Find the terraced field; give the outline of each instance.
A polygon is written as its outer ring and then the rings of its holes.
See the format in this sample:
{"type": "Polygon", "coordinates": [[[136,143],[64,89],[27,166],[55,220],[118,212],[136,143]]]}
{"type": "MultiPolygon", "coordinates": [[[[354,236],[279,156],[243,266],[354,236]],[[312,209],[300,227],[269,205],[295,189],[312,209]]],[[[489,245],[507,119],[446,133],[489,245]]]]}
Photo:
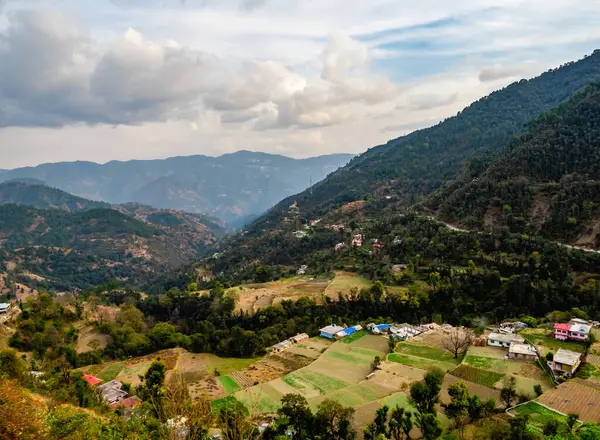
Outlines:
{"type": "Polygon", "coordinates": [[[311,407],[315,408],[321,402],[327,398],[334,399],[347,406],[359,406],[386,396],[398,390],[400,386],[400,381],[392,387],[364,380],[371,371],[371,364],[375,356],[384,359],[387,348],[387,340],[381,336],[365,335],[348,343],[338,342],[332,345],[314,362],[308,366],[295,371],[270,382],[239,391],[233,395],[252,411],[271,412],[278,408],[283,395],[290,393],[300,394],[307,398],[311,407]]]}
{"type": "Polygon", "coordinates": [[[425,369],[433,367],[439,368],[446,372],[455,369],[460,363],[462,359],[456,359],[448,352],[436,347],[406,342],[400,342],[393,353],[388,356],[388,360],[413,367],[425,369]]]}

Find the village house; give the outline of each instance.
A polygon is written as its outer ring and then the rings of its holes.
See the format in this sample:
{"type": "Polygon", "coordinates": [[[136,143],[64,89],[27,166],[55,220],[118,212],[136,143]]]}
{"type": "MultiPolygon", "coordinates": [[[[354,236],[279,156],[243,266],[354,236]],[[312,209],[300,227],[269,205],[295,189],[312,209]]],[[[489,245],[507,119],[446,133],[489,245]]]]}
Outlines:
{"type": "Polygon", "coordinates": [[[299,230],[297,232],[296,230],[293,234],[297,239],[301,239],[307,237],[308,235],[309,234],[305,231],[299,230]]]}
{"type": "Polygon", "coordinates": [[[82,379],[86,381],[91,386],[89,387],[94,387],[99,384],[103,382],[103,380],[92,375],[88,374],[83,374],[82,377],[82,379]]]}
{"type": "Polygon", "coordinates": [[[554,333],[555,339],[562,340],[585,341],[589,336],[591,330],[591,326],[585,321],[577,319],[573,319],[568,324],[560,323],[556,323],[554,326],[554,333]],[[582,324],[580,321],[586,322],[582,324]]]}
{"type": "Polygon", "coordinates": [[[96,388],[102,395],[103,399],[107,404],[111,405],[119,402],[125,399],[128,395],[128,393],[122,389],[123,384],[121,382],[114,380],[106,383],[98,386],[96,388]]]}
{"type": "Polygon", "coordinates": [[[296,274],[299,275],[305,275],[308,268],[308,266],[307,265],[303,265],[297,270],[296,274]]]}
{"type": "Polygon", "coordinates": [[[8,312],[10,309],[11,305],[8,303],[0,303],[0,313],[8,313],[8,312]]]}
{"type": "Polygon", "coordinates": [[[518,335],[514,334],[490,333],[487,337],[487,345],[496,347],[509,348],[512,343],[522,344],[525,342],[524,338],[518,335]]]}
{"type": "Polygon", "coordinates": [[[390,330],[391,326],[388,324],[381,324],[377,325],[373,323],[369,323],[371,324],[368,324],[367,329],[368,330],[374,334],[380,334],[383,332],[387,333],[391,331],[390,330]]]}
{"type": "Polygon", "coordinates": [[[336,232],[339,232],[344,230],[344,225],[332,225],[330,229],[336,232]]]}
{"type": "Polygon", "coordinates": [[[342,330],[333,337],[337,340],[341,339],[354,333],[363,329],[361,325],[354,325],[356,326],[346,328],[346,329],[342,330]]]}
{"type": "Polygon", "coordinates": [[[408,266],[405,264],[396,264],[392,266],[392,273],[395,275],[403,272],[407,270],[408,266]]]}
{"type": "Polygon", "coordinates": [[[573,376],[576,371],[581,363],[581,358],[583,354],[560,348],[554,355],[552,362],[548,362],[548,364],[551,368],[554,373],[558,375],[563,375],[567,377],[573,376]]]}
{"type": "Polygon", "coordinates": [[[362,234],[357,234],[353,236],[352,243],[353,246],[360,247],[363,245],[363,238],[362,234]]]}
{"type": "Polygon", "coordinates": [[[512,343],[509,348],[509,352],[508,357],[511,359],[520,360],[533,361],[537,360],[537,353],[535,348],[529,344],[512,343]]]}
{"type": "Polygon", "coordinates": [[[309,338],[308,334],[304,333],[301,333],[289,338],[288,340],[293,343],[296,344],[297,344],[305,340],[309,339],[309,338]]]}
{"type": "Polygon", "coordinates": [[[337,251],[341,250],[345,248],[345,244],[343,243],[339,243],[335,245],[335,250],[337,251]]]}
{"type": "Polygon", "coordinates": [[[268,351],[274,353],[278,353],[286,350],[292,346],[292,342],[290,340],[286,340],[281,342],[280,342],[270,347],[269,347],[268,351]]]}
{"type": "Polygon", "coordinates": [[[334,339],[336,334],[340,332],[341,331],[346,330],[342,327],[337,325],[331,325],[320,329],[320,336],[330,339],[334,339]]]}
{"type": "Polygon", "coordinates": [[[109,405],[110,409],[114,411],[119,410],[122,415],[126,418],[130,418],[134,410],[142,404],[142,400],[136,396],[132,396],[126,398],[122,400],[109,405]]]}

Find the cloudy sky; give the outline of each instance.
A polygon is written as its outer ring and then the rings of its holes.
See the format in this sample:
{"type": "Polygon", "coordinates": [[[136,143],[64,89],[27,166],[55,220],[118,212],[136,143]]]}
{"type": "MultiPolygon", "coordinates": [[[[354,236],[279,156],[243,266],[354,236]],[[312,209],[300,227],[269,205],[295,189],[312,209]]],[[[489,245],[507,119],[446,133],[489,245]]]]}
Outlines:
{"type": "Polygon", "coordinates": [[[216,155],[244,149],[301,157],[338,152],[356,153],[452,115],[476,99],[521,78],[530,77],[600,48],[600,0],[423,0],[417,1],[373,0],[0,0],[0,169],[49,162],[80,160],[98,161],[157,158],[196,154],[216,155]]]}

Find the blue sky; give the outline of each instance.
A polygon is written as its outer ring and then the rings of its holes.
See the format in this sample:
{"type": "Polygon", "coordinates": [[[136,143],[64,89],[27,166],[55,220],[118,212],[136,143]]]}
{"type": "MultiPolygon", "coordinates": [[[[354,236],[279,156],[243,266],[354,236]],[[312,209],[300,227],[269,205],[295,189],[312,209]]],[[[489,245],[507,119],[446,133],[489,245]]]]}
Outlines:
{"type": "Polygon", "coordinates": [[[569,0],[423,0],[415,3],[392,0],[145,0],[0,0],[0,169],[63,160],[105,161],[193,154],[215,155],[245,149],[302,157],[338,152],[357,152],[451,116],[475,100],[514,81],[579,58],[600,47],[599,0],[576,2],[569,0]]]}

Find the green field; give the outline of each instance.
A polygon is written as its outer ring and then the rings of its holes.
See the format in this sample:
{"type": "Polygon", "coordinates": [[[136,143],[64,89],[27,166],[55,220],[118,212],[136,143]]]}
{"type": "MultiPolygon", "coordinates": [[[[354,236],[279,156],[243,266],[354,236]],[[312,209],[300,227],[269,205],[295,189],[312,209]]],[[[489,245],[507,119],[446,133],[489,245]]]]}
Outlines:
{"type": "Polygon", "coordinates": [[[412,356],[420,357],[436,361],[439,361],[459,365],[462,359],[458,358],[454,358],[452,354],[446,351],[437,348],[426,346],[416,345],[404,342],[400,342],[397,346],[395,350],[396,353],[400,353],[412,356]]]}
{"type": "Polygon", "coordinates": [[[529,416],[529,422],[531,425],[541,429],[550,419],[558,419],[561,423],[566,423],[566,417],[543,406],[542,406],[535,402],[529,402],[515,408],[510,412],[529,416]]]}
{"type": "Polygon", "coordinates": [[[427,369],[432,367],[436,367],[441,369],[444,371],[450,371],[456,368],[456,364],[452,363],[438,361],[419,357],[412,356],[408,356],[403,354],[397,353],[392,353],[388,355],[388,360],[394,362],[422,369],[427,369]]]}
{"type": "Polygon", "coordinates": [[[228,376],[218,376],[216,379],[220,384],[224,390],[228,395],[232,394],[242,389],[242,388],[232,377],[228,376]]]}
{"type": "Polygon", "coordinates": [[[536,346],[541,346],[544,352],[544,354],[550,351],[556,353],[557,350],[561,348],[581,353],[585,352],[585,347],[583,343],[556,340],[552,337],[546,336],[547,329],[524,329],[518,333],[536,346]]]}
{"type": "Polygon", "coordinates": [[[482,385],[489,387],[493,387],[493,385],[502,379],[505,375],[498,373],[484,370],[476,368],[466,365],[461,365],[451,372],[451,374],[462,379],[482,385]]]}
{"type": "Polygon", "coordinates": [[[365,330],[361,330],[363,331],[356,332],[344,338],[339,342],[341,342],[345,344],[350,344],[360,339],[368,334],[369,333],[365,330]]]}
{"type": "MultiPolygon", "coordinates": [[[[281,380],[294,388],[298,387],[298,383],[307,383],[316,389],[320,391],[321,394],[326,394],[349,386],[346,382],[336,379],[320,373],[315,372],[305,368],[291,373],[281,378],[281,380]]],[[[304,388],[302,386],[296,389],[304,388]]]]}
{"type": "Polygon", "coordinates": [[[125,362],[117,362],[108,365],[99,372],[97,376],[101,379],[106,382],[113,380],[117,377],[124,368],[125,362]]]}

